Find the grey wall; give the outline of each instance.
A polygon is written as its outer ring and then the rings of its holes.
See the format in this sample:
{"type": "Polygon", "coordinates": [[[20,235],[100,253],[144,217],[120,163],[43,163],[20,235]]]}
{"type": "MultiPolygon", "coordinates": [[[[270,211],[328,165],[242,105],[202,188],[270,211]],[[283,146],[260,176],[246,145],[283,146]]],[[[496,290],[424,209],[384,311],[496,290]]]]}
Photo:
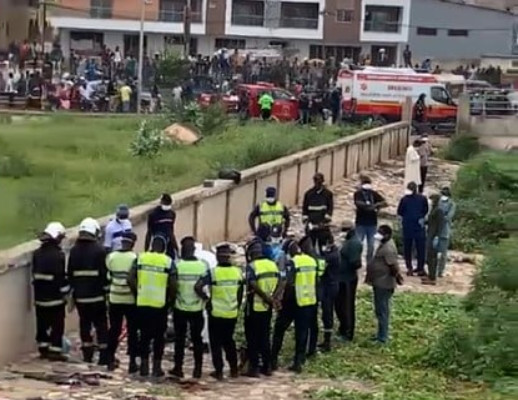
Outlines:
{"type": "Polygon", "coordinates": [[[507,13],[466,6],[458,5],[437,0],[412,0],[410,14],[409,44],[413,54],[413,58],[420,61],[426,58],[431,58],[435,60],[461,60],[478,59],[483,54],[511,54],[513,35],[513,24],[515,17],[507,13]],[[425,36],[417,35],[418,26],[433,28],[448,28],[446,29],[437,29],[437,36],[425,36]],[[469,30],[467,37],[456,37],[448,36],[447,30],[452,28],[469,30]],[[483,30],[489,28],[498,30],[483,30]],[[469,29],[479,29],[474,31],[469,29]]]}

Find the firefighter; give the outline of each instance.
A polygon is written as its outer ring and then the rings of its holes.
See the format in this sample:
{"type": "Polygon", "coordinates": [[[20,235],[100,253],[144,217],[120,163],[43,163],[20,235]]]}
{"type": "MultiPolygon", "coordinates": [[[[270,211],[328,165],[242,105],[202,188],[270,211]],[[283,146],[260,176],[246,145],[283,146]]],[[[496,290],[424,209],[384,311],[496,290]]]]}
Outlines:
{"type": "Polygon", "coordinates": [[[108,338],[106,295],[109,289],[109,283],[107,278],[106,259],[106,252],[99,240],[101,229],[97,221],[92,218],[86,218],[79,224],[79,236],[70,251],[68,262],[68,276],[71,286],[72,296],[78,311],[80,323],[80,334],[82,345],[83,360],[89,363],[93,361],[95,350],[92,335],[92,326],[95,330],[99,354],[98,365],[107,365],[109,360],[107,348],[108,338]]]}
{"type": "Polygon", "coordinates": [[[174,367],[170,374],[179,378],[183,378],[183,365],[185,349],[185,343],[188,326],[190,332],[194,355],[194,368],[192,376],[197,379],[202,376],[203,349],[202,332],[204,324],[203,310],[204,306],[204,301],[195,290],[195,285],[208,271],[208,265],[203,261],[196,258],[194,254],[196,249],[195,245],[196,241],[193,237],[184,237],[181,242],[181,260],[177,263],[174,282],[175,288],[175,301],[173,317],[175,332],[175,344],[174,367]]]}
{"type": "Polygon", "coordinates": [[[141,337],[140,346],[141,356],[140,375],[144,377],[149,376],[149,358],[151,343],[153,346],[153,368],[152,373],[155,378],[165,375],[161,367],[164,349],[167,324],[168,307],[174,297],[173,286],[174,265],[172,259],[166,253],[168,241],[160,236],[155,236],[151,241],[151,246],[149,251],[140,254],[130,272],[128,284],[136,298],[138,325],[141,337]]]}
{"type": "Polygon", "coordinates": [[[62,345],[65,323],[65,297],[70,289],[67,280],[65,266],[65,256],[60,245],[65,235],[65,228],[60,222],[50,222],[40,237],[41,245],[32,255],[32,282],[34,289],[36,320],[36,339],[41,358],[57,361],[66,361],[67,357],[62,352],[62,345]]]}
{"type": "Polygon", "coordinates": [[[121,249],[108,254],[106,263],[111,284],[109,295],[109,319],[110,325],[108,343],[109,362],[108,367],[109,370],[114,370],[118,363],[115,357],[122,328],[123,319],[126,320],[128,336],[128,352],[130,357],[128,371],[130,374],[138,371],[138,366],[136,360],[138,353],[138,334],[136,320],[136,312],[135,299],[127,283],[127,279],[130,271],[137,257],[136,253],[132,250],[138,237],[132,232],[125,232],[122,234],[121,249]]]}

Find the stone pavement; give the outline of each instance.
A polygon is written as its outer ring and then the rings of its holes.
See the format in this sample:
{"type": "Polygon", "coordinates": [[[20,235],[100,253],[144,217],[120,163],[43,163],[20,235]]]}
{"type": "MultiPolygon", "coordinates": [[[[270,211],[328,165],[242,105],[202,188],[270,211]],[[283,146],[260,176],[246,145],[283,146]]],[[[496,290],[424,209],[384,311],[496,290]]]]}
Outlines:
{"type": "MultiPolygon", "coordinates": [[[[161,400],[177,398],[188,400],[225,400],[244,398],[248,400],[264,400],[303,399],[305,392],[328,386],[369,390],[361,382],[351,381],[340,382],[315,379],[309,377],[301,378],[284,371],[276,373],[273,377],[256,380],[244,377],[219,383],[207,376],[212,370],[210,356],[206,355],[203,378],[198,381],[186,380],[180,383],[165,379],[159,382],[143,381],[125,374],[127,358],[123,346],[119,355],[123,367],[111,374],[97,367],[85,365],[79,362],[66,364],[58,363],[51,364],[39,361],[34,354],[9,367],[4,373],[0,373],[0,400],[12,399],[17,400],[63,400],[67,399],[88,400],[161,400]],[[50,383],[45,379],[52,378],[52,374],[58,375],[60,383],[50,383]]],[[[437,286],[422,286],[418,277],[407,278],[401,290],[421,292],[464,294],[469,290],[472,275],[474,271],[474,256],[452,252],[445,276],[437,286]]],[[[390,205],[380,216],[382,222],[394,223],[397,204],[403,193],[403,163],[399,160],[386,163],[364,172],[372,178],[374,187],[384,195],[390,205]]],[[[333,189],[335,194],[335,209],[334,222],[337,226],[344,219],[354,220],[354,209],[352,201],[352,195],[358,183],[358,175],[339,182],[333,189]]],[[[429,187],[425,190],[430,193],[451,182],[458,167],[435,160],[429,172],[429,187]]],[[[300,210],[293,210],[293,226],[296,231],[301,231],[300,210]]],[[[165,357],[164,370],[171,368],[170,362],[172,355],[169,348],[165,357]]],[[[192,360],[188,351],[185,370],[186,375],[192,371],[192,360]]],[[[78,340],[73,338],[72,355],[77,357],[79,348],[78,340]]]]}

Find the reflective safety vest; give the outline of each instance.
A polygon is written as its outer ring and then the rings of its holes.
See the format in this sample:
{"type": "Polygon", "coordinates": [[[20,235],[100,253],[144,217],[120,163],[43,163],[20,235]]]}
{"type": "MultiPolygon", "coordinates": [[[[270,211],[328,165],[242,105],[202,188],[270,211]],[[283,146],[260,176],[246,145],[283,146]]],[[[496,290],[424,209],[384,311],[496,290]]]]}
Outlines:
{"type": "Polygon", "coordinates": [[[203,300],[196,293],[194,288],[198,280],[204,276],[207,271],[207,264],[200,260],[181,260],[176,264],[177,280],[178,285],[175,306],[176,309],[189,312],[203,311],[203,300]]]}
{"type": "MultiPolygon", "coordinates": [[[[258,287],[266,294],[272,296],[278,284],[279,278],[279,270],[275,262],[268,259],[260,259],[253,262],[251,265],[255,273],[258,287]]],[[[253,310],[257,312],[264,312],[268,311],[269,307],[256,293],[253,297],[253,310]]]]}
{"type": "Polygon", "coordinates": [[[211,270],[211,300],[212,308],[211,315],[214,317],[221,318],[234,319],[238,317],[238,292],[243,280],[241,268],[234,266],[218,266],[211,270]]]}
{"type": "Polygon", "coordinates": [[[137,278],[138,282],[137,297],[137,306],[144,306],[156,308],[162,308],[166,305],[168,281],[171,271],[172,259],[165,254],[150,252],[145,252],[138,255],[137,268],[137,278]]]}
{"type": "Polygon", "coordinates": [[[295,268],[295,286],[296,300],[299,307],[315,305],[317,304],[317,299],[316,286],[318,270],[318,263],[314,258],[306,254],[300,254],[293,257],[293,261],[295,268]]]}
{"type": "Polygon", "coordinates": [[[128,285],[127,281],[130,271],[137,256],[133,251],[116,251],[109,254],[106,261],[106,265],[108,270],[108,275],[111,282],[109,293],[109,302],[115,304],[135,304],[135,299],[128,285]]]}
{"type": "Polygon", "coordinates": [[[272,226],[281,225],[283,221],[284,207],[281,202],[278,201],[274,204],[270,204],[265,201],[260,204],[259,211],[259,220],[260,224],[272,226]]]}
{"type": "Polygon", "coordinates": [[[319,278],[323,276],[325,272],[326,267],[326,263],[325,259],[319,258],[316,259],[317,263],[317,267],[318,276],[319,278]]]}

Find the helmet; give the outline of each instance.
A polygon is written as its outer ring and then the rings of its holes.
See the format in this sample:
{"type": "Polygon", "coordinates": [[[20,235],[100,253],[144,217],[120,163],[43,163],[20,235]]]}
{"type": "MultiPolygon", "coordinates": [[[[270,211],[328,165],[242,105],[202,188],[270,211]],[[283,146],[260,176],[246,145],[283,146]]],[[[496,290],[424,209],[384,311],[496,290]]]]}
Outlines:
{"type": "Polygon", "coordinates": [[[46,227],[44,231],[45,234],[49,235],[52,239],[56,239],[61,236],[65,236],[65,227],[59,222],[50,222],[46,227]]]}
{"type": "Polygon", "coordinates": [[[99,223],[94,219],[89,217],[87,218],[86,218],[80,223],[79,228],[79,232],[85,232],[95,236],[99,233],[101,229],[99,223]]]}

